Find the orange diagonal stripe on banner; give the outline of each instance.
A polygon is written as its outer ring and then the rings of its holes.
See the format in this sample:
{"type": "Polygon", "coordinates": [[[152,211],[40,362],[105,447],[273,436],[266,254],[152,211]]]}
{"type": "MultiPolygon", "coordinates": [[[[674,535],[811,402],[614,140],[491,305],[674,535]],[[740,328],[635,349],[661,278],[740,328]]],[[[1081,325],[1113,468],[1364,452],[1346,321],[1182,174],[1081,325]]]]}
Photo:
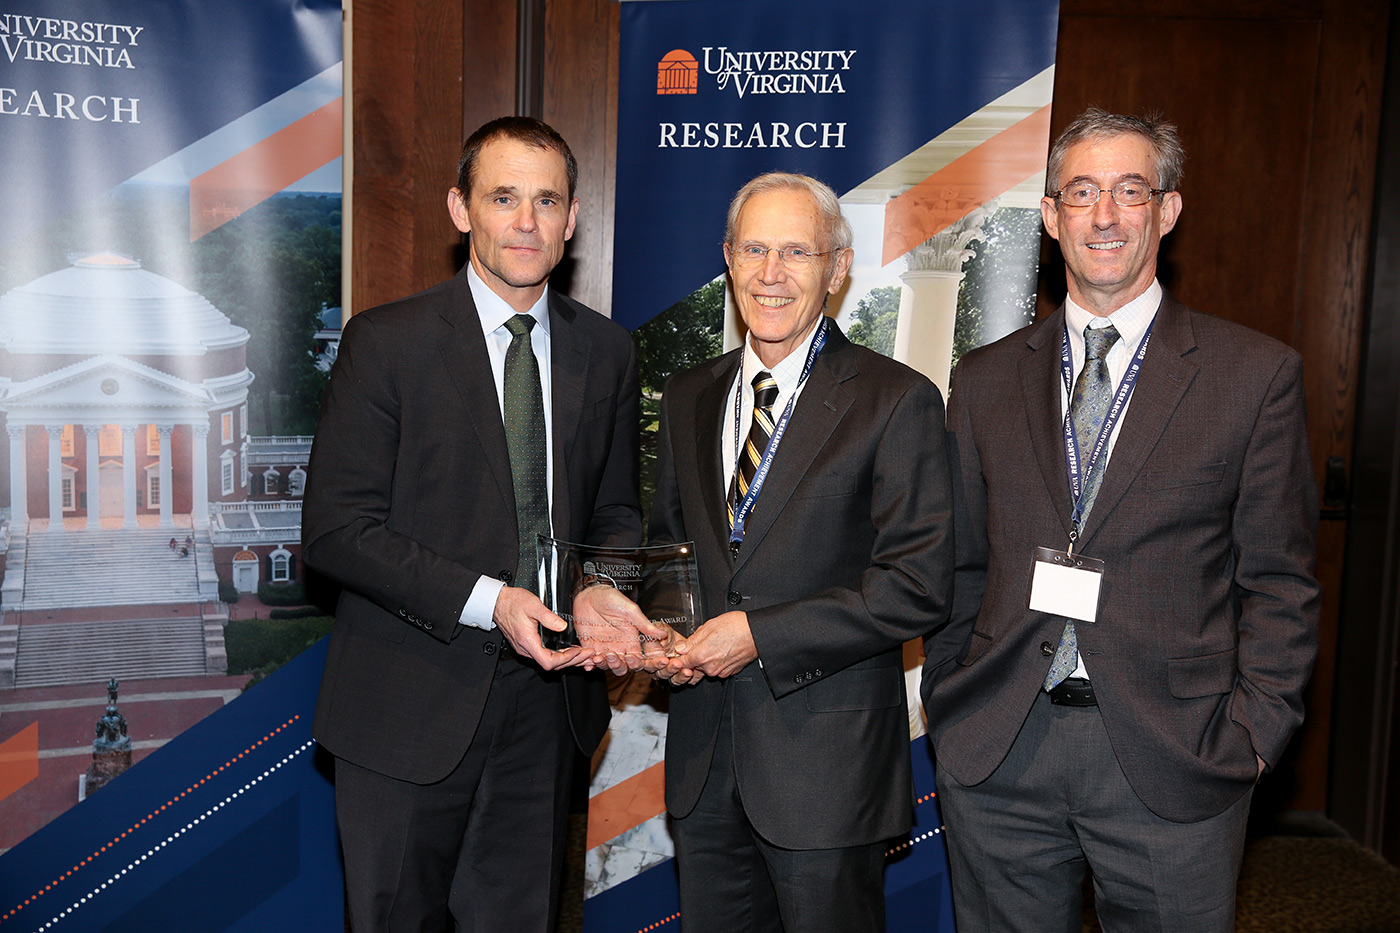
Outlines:
{"type": "Polygon", "coordinates": [[[590,849],[615,838],[623,833],[664,812],[664,762],[655,765],[593,796],[590,800],[586,847],[590,849]]]}
{"type": "Polygon", "coordinates": [[[190,242],[194,241],[342,155],[342,97],[332,101],[193,179],[190,185],[190,242]]]}
{"type": "Polygon", "coordinates": [[[0,800],[6,798],[37,777],[39,773],[38,748],[38,725],[36,721],[0,745],[0,800]]]}
{"type": "Polygon", "coordinates": [[[1045,168],[1049,136],[1050,104],[994,136],[887,203],[882,264],[886,265],[952,224],[976,207],[996,197],[1045,168]]]}

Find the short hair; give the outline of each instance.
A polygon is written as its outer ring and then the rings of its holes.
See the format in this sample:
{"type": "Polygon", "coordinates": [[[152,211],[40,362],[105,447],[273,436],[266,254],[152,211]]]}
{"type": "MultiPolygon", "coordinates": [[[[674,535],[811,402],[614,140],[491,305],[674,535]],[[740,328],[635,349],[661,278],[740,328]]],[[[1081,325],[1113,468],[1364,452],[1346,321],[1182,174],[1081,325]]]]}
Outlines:
{"type": "Polygon", "coordinates": [[[808,192],[816,202],[821,220],[821,233],[827,242],[821,251],[840,251],[851,247],[853,235],[849,222],[844,218],[837,195],[827,184],[809,176],[795,173],[771,172],[756,176],[738,191],[729,205],[724,243],[733,246],[739,215],[747,201],[756,194],[779,190],[795,190],[808,192]]]}
{"type": "Polygon", "coordinates": [[[1129,134],[1139,135],[1147,140],[1151,148],[1157,179],[1155,186],[1165,191],[1176,191],[1182,179],[1186,155],[1176,125],[1165,120],[1160,113],[1152,112],[1141,117],[1112,113],[1092,106],[1082,113],[1062,131],[1051,148],[1046,179],[1046,197],[1053,197],[1059,189],[1059,175],[1069,149],[1080,142],[1129,134]]]}
{"type": "Polygon", "coordinates": [[[520,116],[505,116],[490,121],[479,128],[464,141],[459,158],[457,184],[464,199],[470,196],[472,178],[481,149],[488,143],[496,139],[511,139],[536,148],[556,151],[564,158],[568,183],[568,198],[571,203],[574,199],[578,173],[577,163],[567,143],[559,133],[546,123],[530,117],[520,116]]]}

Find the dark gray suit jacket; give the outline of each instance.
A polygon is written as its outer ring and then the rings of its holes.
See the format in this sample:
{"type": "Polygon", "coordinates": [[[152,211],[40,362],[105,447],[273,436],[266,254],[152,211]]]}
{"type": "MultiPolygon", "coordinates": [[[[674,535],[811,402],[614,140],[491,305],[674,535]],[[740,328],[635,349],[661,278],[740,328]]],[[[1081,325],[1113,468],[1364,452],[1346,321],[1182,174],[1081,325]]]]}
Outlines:
{"type": "Polygon", "coordinates": [[[911,824],[912,784],[901,644],[941,624],[947,615],[952,561],[952,522],[941,396],[927,379],[901,364],[849,343],[834,326],[797,404],[755,508],[737,561],[730,558],[721,447],[732,431],[732,385],[741,358],[738,350],[672,378],[663,397],[656,496],[650,519],[652,543],[694,539],[708,617],[733,609],[746,610],[760,659],[726,681],[708,680],[672,694],[666,746],[666,800],[671,814],[683,818],[693,809],[708,774],[726,691],[732,710],[734,763],[749,820],[770,843],[799,850],[872,843],[906,831],[911,824]]]}
{"type": "MultiPolygon", "coordinates": [[[[1097,621],[1076,626],[1078,638],[1116,757],[1135,792],[1150,809],[1167,820],[1196,821],[1221,812],[1253,786],[1257,754],[1273,765],[1302,718],[1301,696],[1317,647],[1318,587],[1312,575],[1317,506],[1306,431],[1300,356],[1287,346],[1249,329],[1188,309],[1168,296],[1162,302],[1139,379],[1076,551],[1106,561],[1097,621]]],[[[1064,619],[1027,608],[1034,547],[1066,548],[1071,504],[1062,437],[1059,359],[1064,310],[962,358],[950,404],[958,551],[954,611],[949,626],[927,640],[923,695],[939,763],[961,783],[974,785],[989,776],[1006,755],[1047,674],[1064,619]]]]}
{"type": "MultiPolygon", "coordinates": [[[[480,575],[509,579],[519,560],[513,488],[502,418],[483,335],[464,269],[456,277],[417,295],[354,316],[344,333],[325,398],[310,463],[302,526],[305,561],[343,586],[316,713],[315,738],[340,758],[408,782],[429,783],[447,775],[468,748],[490,687],[502,635],[457,624],[459,614],[480,575]]],[[[634,348],[628,331],[561,294],[550,291],[551,383],[554,457],[552,520],[557,537],[592,543],[634,547],[642,535],[636,480],[638,388],[634,348]]],[[[601,676],[572,672],[557,677],[565,684],[574,736],[584,753],[593,752],[610,717],[601,676]]]]}

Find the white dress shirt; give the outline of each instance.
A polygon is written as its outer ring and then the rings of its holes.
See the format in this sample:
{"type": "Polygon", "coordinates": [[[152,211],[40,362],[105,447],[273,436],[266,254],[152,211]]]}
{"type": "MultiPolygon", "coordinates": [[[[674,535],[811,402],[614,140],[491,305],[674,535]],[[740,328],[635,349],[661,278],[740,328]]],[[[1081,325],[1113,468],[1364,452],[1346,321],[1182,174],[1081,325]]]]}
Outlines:
{"type": "Polygon", "coordinates": [[[816,333],[819,317],[813,324],[805,339],[771,369],[766,368],[753,348],[751,335],[747,337],[743,353],[743,365],[730,386],[722,420],[721,446],[724,470],[723,475],[724,488],[719,493],[727,497],[738,460],[738,449],[735,445],[734,395],[737,390],[741,393],[739,408],[738,433],[740,448],[746,440],[753,420],[753,379],[758,373],[767,370],[778,385],[778,394],[773,406],[773,420],[775,424],[781,417],[789,398],[800,394],[805,383],[799,383],[805,361],[816,333]]]}
{"type": "MultiPolygon", "coordinates": [[[[505,356],[513,336],[504,324],[518,313],[486,285],[469,264],[467,278],[483,332],[501,414],[504,423],[504,376],[505,356]]],[[[547,451],[547,491],[552,504],[554,464],[552,416],[550,321],[548,311],[548,286],[527,313],[537,321],[530,333],[531,343],[538,366],[542,389],[547,451]]],[[[460,623],[488,630],[496,628],[493,618],[494,607],[504,582],[482,574],[478,579],[459,617],[460,623]]],[[[522,555],[522,559],[533,559],[533,555],[522,555]]],[[[463,494],[474,494],[470,489],[463,494]]]]}

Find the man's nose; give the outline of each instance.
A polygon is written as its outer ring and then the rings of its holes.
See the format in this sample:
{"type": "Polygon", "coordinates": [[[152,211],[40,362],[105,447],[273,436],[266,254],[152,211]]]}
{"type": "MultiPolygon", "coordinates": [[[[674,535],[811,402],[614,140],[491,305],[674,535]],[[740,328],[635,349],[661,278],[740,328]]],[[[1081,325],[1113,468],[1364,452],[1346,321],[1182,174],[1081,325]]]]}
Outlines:
{"type": "Polygon", "coordinates": [[[770,248],[766,254],[761,269],[762,280],[766,282],[775,282],[787,272],[779,250],[770,248]]]}
{"type": "Polygon", "coordinates": [[[1110,190],[1101,190],[1098,200],[1091,208],[1094,225],[1099,228],[1105,228],[1113,226],[1118,222],[1120,208],[1113,198],[1110,190]]]}
{"type": "Polygon", "coordinates": [[[517,229],[529,231],[535,230],[538,225],[535,206],[532,202],[527,201],[522,203],[516,213],[515,226],[517,229]]]}

